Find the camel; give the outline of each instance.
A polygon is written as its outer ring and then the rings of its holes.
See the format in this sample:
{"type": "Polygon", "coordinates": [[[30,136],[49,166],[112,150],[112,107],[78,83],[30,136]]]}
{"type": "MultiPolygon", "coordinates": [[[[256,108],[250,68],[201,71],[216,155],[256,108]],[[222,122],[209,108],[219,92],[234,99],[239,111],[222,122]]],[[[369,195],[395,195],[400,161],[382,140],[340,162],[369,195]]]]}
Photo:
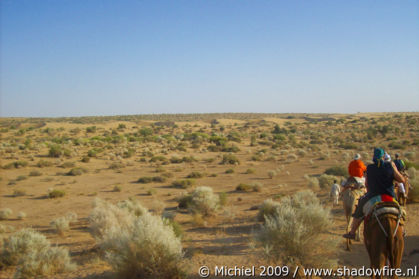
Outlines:
{"type": "MultiPolygon", "coordinates": [[[[378,221],[372,214],[364,223],[364,242],[369,255],[371,268],[376,269],[382,269],[387,263],[390,269],[400,268],[401,264],[404,247],[403,227],[403,221],[400,217],[393,213],[385,213],[378,216],[378,221]]],[[[383,278],[383,275],[379,276],[372,276],[372,278],[383,278]]],[[[391,278],[398,278],[394,273],[391,278]]]]}
{"type": "MultiPolygon", "coordinates": [[[[360,189],[355,189],[351,187],[347,188],[344,188],[344,190],[342,190],[342,196],[343,206],[347,222],[347,226],[346,231],[347,234],[350,230],[351,223],[352,219],[352,215],[355,209],[355,206],[359,198],[365,193],[364,190],[360,189]]],[[[347,238],[346,245],[346,250],[350,251],[351,240],[347,238]]],[[[360,241],[360,235],[359,228],[356,233],[356,240],[360,241]]]]}

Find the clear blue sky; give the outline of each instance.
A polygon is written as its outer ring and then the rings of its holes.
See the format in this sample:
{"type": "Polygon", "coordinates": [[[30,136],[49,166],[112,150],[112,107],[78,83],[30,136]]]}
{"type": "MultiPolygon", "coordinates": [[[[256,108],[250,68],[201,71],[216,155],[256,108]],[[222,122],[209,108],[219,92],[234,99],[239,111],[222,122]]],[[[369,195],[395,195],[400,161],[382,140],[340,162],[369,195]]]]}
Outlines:
{"type": "Polygon", "coordinates": [[[63,116],[168,113],[231,112],[335,112],[419,111],[419,1],[364,1],[221,0],[156,1],[74,0],[1,0],[1,83],[0,116],[63,116]]]}

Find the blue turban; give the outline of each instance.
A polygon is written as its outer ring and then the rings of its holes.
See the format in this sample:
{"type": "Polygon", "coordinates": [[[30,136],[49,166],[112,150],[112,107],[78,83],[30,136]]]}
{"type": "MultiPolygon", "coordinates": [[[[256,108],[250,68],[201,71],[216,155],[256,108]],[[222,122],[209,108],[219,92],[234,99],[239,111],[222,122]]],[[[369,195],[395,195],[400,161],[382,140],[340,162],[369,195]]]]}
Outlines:
{"type": "Polygon", "coordinates": [[[375,148],[374,150],[374,154],[373,159],[374,163],[378,165],[379,168],[382,165],[383,161],[382,159],[385,154],[385,151],[381,148],[375,148]]]}

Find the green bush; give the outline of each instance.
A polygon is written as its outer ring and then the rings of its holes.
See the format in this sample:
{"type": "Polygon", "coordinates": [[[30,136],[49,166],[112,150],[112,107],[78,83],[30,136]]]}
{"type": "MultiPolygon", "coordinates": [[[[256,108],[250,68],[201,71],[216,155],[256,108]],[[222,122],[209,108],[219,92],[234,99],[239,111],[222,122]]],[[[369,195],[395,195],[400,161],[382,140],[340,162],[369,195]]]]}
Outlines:
{"type": "Polygon", "coordinates": [[[146,177],[140,177],[137,181],[137,183],[141,183],[143,184],[150,183],[154,180],[153,179],[152,177],[148,177],[144,176],[146,177]]]}
{"type": "Polygon", "coordinates": [[[240,162],[237,157],[231,154],[225,154],[222,159],[221,164],[240,164],[240,162]]]}
{"type": "Polygon", "coordinates": [[[114,162],[109,165],[109,169],[115,169],[113,170],[117,169],[120,169],[125,167],[125,165],[121,162],[114,162]]]}
{"type": "Polygon", "coordinates": [[[17,169],[22,167],[26,167],[28,164],[28,162],[24,161],[14,161],[16,162],[12,162],[3,166],[2,168],[5,169],[10,169],[15,168],[17,169]]]}
{"type": "Polygon", "coordinates": [[[127,149],[129,150],[124,151],[122,157],[125,158],[129,158],[133,156],[135,154],[135,150],[131,148],[127,149]]]}
{"type": "Polygon", "coordinates": [[[31,171],[29,175],[32,176],[41,176],[42,174],[40,171],[36,170],[32,171],[31,171]]]}
{"type": "Polygon", "coordinates": [[[90,151],[89,149],[87,156],[90,157],[97,157],[98,151],[97,149],[91,149],[90,151]]]}
{"type": "Polygon", "coordinates": [[[236,191],[245,192],[259,192],[263,189],[261,189],[261,185],[260,183],[256,183],[250,184],[241,183],[236,187],[236,191]]]}
{"type": "Polygon", "coordinates": [[[178,200],[178,207],[184,209],[186,209],[191,206],[190,205],[192,201],[192,196],[190,195],[185,195],[181,196],[178,200]]]}
{"type": "Polygon", "coordinates": [[[75,163],[73,162],[65,162],[59,167],[66,168],[73,168],[75,167],[75,163]]]}
{"type": "Polygon", "coordinates": [[[86,163],[88,163],[90,161],[90,157],[88,156],[83,156],[81,160],[81,162],[86,163]]]}
{"type": "Polygon", "coordinates": [[[87,172],[88,171],[84,168],[80,167],[78,167],[71,169],[67,174],[67,175],[72,176],[77,176],[82,175],[82,174],[87,172]]]}
{"type": "Polygon", "coordinates": [[[51,165],[54,163],[45,160],[42,160],[38,161],[38,162],[36,166],[40,168],[47,167],[53,166],[51,165]]]}
{"type": "Polygon", "coordinates": [[[61,146],[57,144],[54,144],[50,146],[48,156],[51,157],[57,158],[63,155],[64,154],[63,150],[61,146]]]}
{"type": "Polygon", "coordinates": [[[154,156],[148,161],[151,162],[162,162],[163,164],[168,162],[169,161],[166,157],[162,156],[154,156]]]}
{"type": "Polygon", "coordinates": [[[188,178],[202,178],[204,175],[201,173],[197,171],[194,171],[190,173],[187,177],[188,178]]]}
{"type": "Polygon", "coordinates": [[[23,175],[19,175],[16,179],[16,181],[20,181],[28,179],[27,178],[27,176],[23,175]]]}
{"type": "Polygon", "coordinates": [[[65,194],[66,194],[64,190],[63,190],[52,189],[48,191],[48,197],[51,198],[56,198],[65,196],[65,194]]]}
{"type": "Polygon", "coordinates": [[[146,183],[157,182],[165,182],[166,180],[166,178],[162,176],[158,176],[150,177],[144,176],[146,177],[142,177],[138,179],[137,183],[148,184],[146,183]]]}
{"type": "Polygon", "coordinates": [[[154,182],[162,183],[166,181],[166,176],[165,178],[162,174],[162,176],[154,176],[152,179],[153,183],[154,182]]]}
{"type": "Polygon", "coordinates": [[[191,179],[185,179],[181,180],[176,180],[172,182],[171,186],[175,188],[180,188],[185,189],[193,186],[194,184],[195,186],[195,180],[191,179]]]}
{"type": "Polygon", "coordinates": [[[96,126],[90,126],[86,128],[86,132],[89,133],[95,133],[97,129],[96,126]]]}
{"type": "Polygon", "coordinates": [[[255,173],[255,169],[251,168],[250,168],[246,170],[245,174],[254,174],[255,173]]]}

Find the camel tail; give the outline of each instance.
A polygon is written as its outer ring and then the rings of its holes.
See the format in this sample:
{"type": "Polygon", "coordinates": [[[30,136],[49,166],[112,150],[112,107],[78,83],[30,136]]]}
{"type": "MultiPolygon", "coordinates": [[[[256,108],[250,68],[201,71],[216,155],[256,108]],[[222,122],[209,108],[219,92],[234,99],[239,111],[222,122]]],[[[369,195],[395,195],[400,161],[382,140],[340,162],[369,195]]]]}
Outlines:
{"type": "Polygon", "coordinates": [[[387,247],[388,255],[387,255],[390,267],[391,268],[395,268],[397,267],[396,258],[397,251],[396,250],[397,232],[395,236],[395,230],[399,230],[398,226],[396,229],[396,225],[395,220],[389,219],[387,219],[386,222],[387,224],[386,229],[388,233],[387,242],[387,247]]]}

